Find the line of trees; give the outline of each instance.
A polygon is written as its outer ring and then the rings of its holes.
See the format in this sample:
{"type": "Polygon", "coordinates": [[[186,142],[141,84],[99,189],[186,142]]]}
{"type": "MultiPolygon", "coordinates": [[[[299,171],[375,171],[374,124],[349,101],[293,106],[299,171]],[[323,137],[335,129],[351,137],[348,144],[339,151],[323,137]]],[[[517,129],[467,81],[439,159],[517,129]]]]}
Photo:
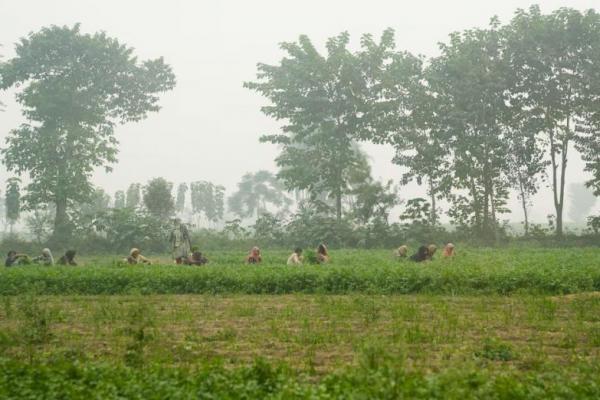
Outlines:
{"type": "Polygon", "coordinates": [[[593,10],[582,12],[566,7],[544,15],[536,5],[527,10],[518,10],[506,25],[493,17],[488,27],[452,33],[436,57],[426,58],[396,49],[394,30],[388,29],[378,38],[363,34],[358,50],[351,50],[348,32],[329,39],[323,55],[306,36],[280,46],[286,55],[277,65],[258,64],[257,80],[243,84],[271,101],[261,111],[282,123],[281,133],[262,136],[260,141],[279,145],[276,175],[264,170],[244,175],[234,193],[226,199],[224,187],[204,180],[174,185],[161,177],[144,184],[135,183],[115,194],[112,208],[109,196],[91,184],[92,171],[99,166],[110,170],[117,159],[118,145],[113,129],[119,124],[140,120],[159,109],[160,94],[175,87],[175,75],[163,59],[139,61],[131,48],[103,33],[83,34],[78,25],[66,27],[51,26],[18,41],[15,56],[0,64],[0,89],[15,88],[26,122],[10,132],[0,155],[9,172],[29,177],[22,188],[19,179],[9,180],[5,195],[5,217],[12,227],[22,211],[29,212],[27,223],[40,238],[49,230],[41,226],[52,220],[52,237],[65,243],[83,227],[113,231],[120,244],[144,227],[161,229],[162,223],[176,213],[185,214],[188,197],[190,215],[213,226],[225,218],[226,208],[239,219],[225,222],[225,232],[241,233],[240,219],[256,219],[255,230],[265,237],[277,238],[284,223],[290,237],[329,237],[341,244],[344,235],[363,230],[363,240],[372,242],[390,232],[389,211],[401,201],[394,183],[373,180],[367,157],[359,147],[362,142],[385,144],[396,150],[392,162],[401,169],[401,185],[414,181],[425,188],[428,197],[407,200],[400,220],[413,228],[435,233],[444,211],[462,234],[493,241],[501,234],[501,216],[509,211],[506,206],[510,193],[515,191],[521,203],[526,233],[530,231],[529,210],[531,199],[546,183],[552,191],[556,235],[563,235],[568,163],[574,148],[580,153],[590,178],[585,185],[600,196],[600,15],[593,10]]]}
{"type": "Polygon", "coordinates": [[[562,235],[568,160],[574,146],[580,153],[591,178],[585,183],[599,195],[600,191],[600,17],[593,9],[585,12],[564,8],[544,15],[536,5],[527,10],[518,10],[511,21],[504,25],[495,17],[485,29],[475,28],[451,34],[448,42],[440,45],[440,56],[428,59],[395,49],[393,29],[386,30],[379,40],[363,34],[358,51],[349,50],[349,34],[343,33],[326,41],[326,54],[320,54],[308,37],[302,35],[298,41],[280,45],[286,55],[278,65],[258,64],[257,81],[244,83],[246,87],[265,96],[271,104],[262,108],[264,113],[282,123],[282,134],[262,136],[262,141],[280,145],[282,150],[276,161],[280,169],[278,175],[288,190],[306,190],[315,198],[324,193],[334,200],[336,218],[341,221],[344,196],[350,195],[351,170],[361,161],[355,143],[367,141],[392,145],[397,152],[392,162],[403,168],[402,182],[416,181],[426,187],[429,199],[429,218],[431,225],[439,222],[438,200],[447,200],[451,205],[448,214],[455,225],[477,237],[493,240],[498,233],[500,215],[508,212],[506,205],[510,191],[515,189],[522,203],[526,231],[529,231],[528,210],[530,200],[547,176],[552,191],[555,214],[555,234],[562,235]]]}

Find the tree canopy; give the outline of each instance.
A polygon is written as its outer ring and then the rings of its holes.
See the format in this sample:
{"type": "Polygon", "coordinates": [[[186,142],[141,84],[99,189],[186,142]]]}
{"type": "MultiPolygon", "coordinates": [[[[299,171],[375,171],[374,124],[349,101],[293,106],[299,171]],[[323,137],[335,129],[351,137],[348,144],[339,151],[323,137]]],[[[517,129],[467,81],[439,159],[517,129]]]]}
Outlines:
{"type": "Polygon", "coordinates": [[[2,150],[3,160],[9,170],[21,174],[28,174],[30,181],[23,199],[27,208],[31,209],[41,204],[52,203],[56,206],[55,235],[68,234],[67,209],[75,202],[86,202],[94,189],[89,179],[95,167],[104,167],[107,171],[117,159],[117,142],[114,136],[114,128],[117,124],[144,119],[150,112],[159,111],[159,94],[173,88],[175,84],[174,74],[162,58],[140,62],[133,54],[133,49],[108,36],[104,32],[92,34],[81,33],[79,24],[72,27],[50,26],[23,38],[16,44],[16,56],[0,65],[0,89],[18,88],[17,99],[28,122],[11,131],[2,150]]]}

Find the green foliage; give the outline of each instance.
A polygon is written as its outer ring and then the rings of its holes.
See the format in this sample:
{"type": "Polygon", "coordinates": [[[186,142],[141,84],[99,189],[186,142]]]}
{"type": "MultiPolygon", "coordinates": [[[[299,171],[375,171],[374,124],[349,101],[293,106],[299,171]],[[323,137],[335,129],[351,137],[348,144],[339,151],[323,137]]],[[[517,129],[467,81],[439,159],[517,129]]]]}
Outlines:
{"type": "Polygon", "coordinates": [[[184,211],[186,195],[188,190],[188,185],[185,183],[180,183],[177,189],[177,195],[176,199],[175,204],[176,211],[180,213],[184,211]]]}
{"type": "Polygon", "coordinates": [[[93,189],[90,179],[95,168],[100,167],[110,170],[110,164],[116,162],[117,144],[113,131],[116,124],[144,119],[149,112],[158,111],[159,93],[172,89],[175,84],[175,78],[170,68],[161,58],[140,62],[133,55],[133,50],[102,33],[81,34],[79,24],[72,27],[47,27],[20,40],[16,47],[16,56],[0,66],[0,89],[18,87],[17,100],[23,107],[23,113],[29,122],[11,131],[7,139],[7,147],[1,150],[7,169],[19,174],[27,173],[30,179],[24,199],[27,208],[32,209],[41,204],[56,204],[55,223],[55,234],[62,239],[68,237],[68,210],[72,202],[87,202],[93,189]]]}
{"type": "Polygon", "coordinates": [[[115,192],[114,199],[114,208],[120,209],[125,207],[126,203],[125,191],[119,190],[115,192]]]}
{"type": "Polygon", "coordinates": [[[475,352],[475,356],[478,357],[485,358],[492,361],[512,361],[515,357],[514,352],[509,344],[503,342],[495,339],[486,338],[482,350],[475,352]]]}
{"type": "Polygon", "coordinates": [[[339,222],[342,217],[342,197],[347,189],[352,171],[360,167],[363,157],[356,147],[356,141],[370,129],[371,116],[369,112],[369,81],[362,69],[371,59],[363,59],[370,45],[386,53],[393,45],[393,31],[386,31],[377,45],[369,36],[363,36],[360,52],[352,53],[348,48],[350,38],[347,31],[329,39],[326,44],[327,54],[321,55],[307,36],[301,35],[297,42],[282,43],[281,49],[287,54],[278,65],[258,64],[257,82],[246,82],[245,87],[256,91],[269,99],[272,105],[261,108],[263,112],[274,119],[284,121],[283,134],[264,136],[260,140],[281,146],[282,150],[276,161],[280,169],[278,177],[284,181],[288,190],[306,190],[315,198],[324,193],[335,201],[336,218],[339,222]]]}
{"type": "Polygon", "coordinates": [[[407,371],[390,361],[380,363],[377,349],[370,348],[364,352],[373,355],[373,368],[367,360],[359,367],[346,368],[335,373],[326,374],[316,381],[283,366],[274,365],[262,359],[256,359],[251,365],[235,368],[228,368],[220,364],[203,365],[195,369],[177,368],[166,368],[156,365],[140,368],[92,362],[76,362],[65,360],[29,365],[1,358],[0,393],[4,399],[22,399],[25,392],[30,399],[98,398],[109,399],[185,399],[189,398],[266,399],[394,399],[402,398],[419,399],[443,398],[448,399],[477,399],[488,398],[540,400],[551,398],[596,398],[600,395],[599,366],[595,363],[579,363],[575,368],[567,369],[557,367],[543,371],[507,371],[502,374],[472,366],[429,373],[407,371]]]}
{"type": "Polygon", "coordinates": [[[224,215],[224,198],[225,188],[220,185],[216,185],[210,182],[204,181],[200,181],[191,183],[191,196],[192,210],[195,214],[199,215],[203,214],[206,219],[210,222],[216,222],[222,220],[224,215]]]}
{"type": "Polygon", "coordinates": [[[279,208],[290,205],[291,200],[284,194],[284,188],[280,181],[270,172],[265,170],[262,170],[255,173],[246,173],[238,184],[238,190],[230,196],[228,200],[229,210],[241,218],[256,216],[257,217],[262,213],[268,212],[269,205],[279,208]]]}
{"type": "MultiPolygon", "coordinates": [[[[270,251],[263,249],[263,262],[256,266],[244,265],[244,259],[249,249],[233,252],[207,252],[210,264],[201,268],[168,265],[162,266],[117,266],[114,259],[108,259],[101,265],[90,265],[81,268],[47,267],[30,266],[0,269],[0,295],[12,295],[24,292],[35,282],[43,284],[43,294],[125,294],[133,292],[186,294],[191,293],[236,293],[259,294],[304,293],[369,293],[392,294],[424,293],[445,294],[495,294],[530,293],[561,294],[600,290],[600,253],[592,249],[515,249],[500,251],[493,249],[468,250],[458,246],[458,255],[452,260],[445,260],[438,256],[425,265],[416,263],[399,263],[389,251],[343,250],[331,251],[332,262],[326,265],[295,267],[285,266],[289,251],[270,251]]],[[[310,256],[309,247],[305,247],[305,257],[310,256]]]]}
{"type": "Polygon", "coordinates": [[[52,231],[54,218],[53,211],[48,209],[47,207],[38,207],[31,213],[26,218],[25,222],[28,229],[37,243],[41,244],[48,240],[52,231]]]}
{"type": "Polygon", "coordinates": [[[150,180],[143,189],[143,202],[145,207],[149,214],[160,220],[166,220],[174,214],[175,210],[175,205],[172,193],[173,184],[167,181],[163,178],[155,178],[150,180]]]}
{"type": "Polygon", "coordinates": [[[5,205],[6,219],[11,228],[11,232],[14,225],[20,218],[21,205],[20,184],[20,180],[17,178],[10,178],[7,182],[5,197],[5,205]]]}
{"type": "Polygon", "coordinates": [[[128,188],[126,193],[126,197],[125,206],[128,208],[135,208],[141,205],[141,190],[142,186],[138,183],[132,183],[128,188]]]}
{"type": "Polygon", "coordinates": [[[130,208],[123,208],[121,209],[113,208],[97,214],[91,225],[89,230],[81,232],[85,239],[93,244],[92,251],[107,251],[120,252],[126,255],[130,248],[135,247],[143,249],[152,249],[156,251],[162,251],[166,250],[168,234],[168,225],[161,219],[142,211],[137,211],[130,208]]]}

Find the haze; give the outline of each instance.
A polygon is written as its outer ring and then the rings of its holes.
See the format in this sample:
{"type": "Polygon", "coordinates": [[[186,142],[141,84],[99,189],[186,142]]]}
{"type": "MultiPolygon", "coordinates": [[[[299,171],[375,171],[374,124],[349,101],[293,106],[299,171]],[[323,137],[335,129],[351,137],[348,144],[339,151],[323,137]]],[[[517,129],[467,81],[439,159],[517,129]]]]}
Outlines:
{"type": "MultiPolygon", "coordinates": [[[[80,22],[84,32],[104,31],[135,49],[140,58],[164,56],[178,77],[176,89],[162,96],[162,110],[143,121],[117,127],[117,137],[120,142],[119,162],[110,175],[98,170],[93,181],[112,194],[134,182],[143,182],[161,175],[174,183],[207,180],[226,186],[230,195],[242,174],[263,169],[275,170],[276,147],[257,141],[261,134],[277,132],[279,125],[259,112],[264,100],[255,93],[243,88],[241,82],[254,79],[258,62],[275,63],[282,57],[277,43],[296,40],[300,34],[306,34],[321,48],[328,37],[347,30],[356,43],[363,32],[378,35],[389,26],[396,30],[398,48],[429,56],[437,54],[437,42],[446,41],[449,33],[471,27],[484,27],[494,14],[506,22],[516,9],[539,3],[545,12],[564,6],[580,9],[600,8],[600,2],[592,0],[562,1],[481,1],[465,0],[443,1],[380,1],[361,2],[308,0],[295,2],[268,0],[242,1],[84,1],[80,0],[30,1],[0,0],[0,52],[5,59],[13,56],[13,45],[19,38],[48,25],[71,25],[80,22]]],[[[370,156],[375,178],[398,180],[402,171],[391,164],[392,148],[363,144],[370,156]]],[[[2,138],[22,121],[19,108],[13,99],[14,92],[4,92],[0,96],[7,110],[0,114],[0,134],[2,138]]],[[[545,189],[534,200],[533,219],[542,220],[553,211],[550,191],[545,189]]],[[[574,152],[569,164],[570,182],[583,181],[582,164],[574,152]]],[[[401,198],[415,197],[424,193],[417,185],[401,188],[401,198]]],[[[512,220],[518,221],[522,217],[514,202],[512,220]]],[[[5,181],[10,176],[3,170],[0,180],[5,181]]]]}

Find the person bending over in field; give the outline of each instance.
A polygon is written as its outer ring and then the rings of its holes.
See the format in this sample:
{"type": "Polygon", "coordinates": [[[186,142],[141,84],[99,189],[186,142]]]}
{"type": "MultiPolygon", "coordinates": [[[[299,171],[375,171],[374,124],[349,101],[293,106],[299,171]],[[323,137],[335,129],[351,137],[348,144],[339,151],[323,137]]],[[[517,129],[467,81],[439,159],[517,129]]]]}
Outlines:
{"type": "Polygon", "coordinates": [[[204,265],[208,263],[208,262],[207,258],[203,256],[203,255],[197,248],[193,248],[191,256],[186,257],[184,261],[185,266],[186,265],[204,265]]]}
{"type": "Polygon", "coordinates": [[[294,251],[289,257],[287,261],[287,265],[291,266],[294,265],[302,265],[303,258],[302,253],[302,249],[298,247],[294,251]]]}
{"type": "Polygon", "coordinates": [[[74,250],[67,250],[63,256],[58,260],[57,264],[60,265],[64,265],[77,266],[77,264],[75,260],[76,251],[74,250]]]}
{"type": "Polygon", "coordinates": [[[5,267],[9,267],[22,265],[26,265],[30,263],[29,257],[25,254],[20,254],[13,250],[10,250],[7,255],[7,257],[5,260],[5,267]]]}
{"type": "Polygon", "coordinates": [[[184,260],[188,258],[191,246],[191,241],[190,237],[189,232],[185,224],[178,218],[173,219],[174,225],[170,235],[169,241],[171,245],[172,249],[172,254],[176,264],[181,264],[184,260]]]}
{"type": "Polygon", "coordinates": [[[437,246],[433,244],[431,244],[427,247],[428,251],[428,259],[431,260],[432,260],[435,253],[437,249],[437,246]]]}
{"type": "Polygon", "coordinates": [[[255,246],[251,250],[249,254],[246,258],[246,263],[251,264],[257,264],[262,262],[262,260],[261,253],[259,248],[255,246]]]}
{"type": "Polygon", "coordinates": [[[455,256],[455,245],[451,243],[448,243],[444,248],[442,256],[445,258],[451,258],[455,256]]]}
{"type": "Polygon", "coordinates": [[[324,243],[320,243],[317,249],[317,259],[318,263],[326,263],[330,262],[331,259],[329,255],[328,250],[324,243]]]}
{"type": "Polygon", "coordinates": [[[407,257],[408,253],[408,247],[405,245],[403,245],[399,247],[399,248],[395,250],[394,254],[396,258],[403,259],[407,257]]]}
{"type": "Polygon", "coordinates": [[[125,260],[128,264],[134,265],[139,264],[151,264],[151,261],[142,255],[141,254],[140,250],[136,248],[132,248],[129,255],[125,260]]]}
{"type": "Polygon", "coordinates": [[[411,260],[417,262],[423,262],[429,260],[429,251],[427,246],[422,245],[418,248],[417,252],[410,257],[411,260]]]}
{"type": "Polygon", "coordinates": [[[54,260],[51,252],[49,248],[44,248],[41,255],[36,257],[32,259],[32,262],[43,265],[48,266],[54,265],[54,260]]]}

